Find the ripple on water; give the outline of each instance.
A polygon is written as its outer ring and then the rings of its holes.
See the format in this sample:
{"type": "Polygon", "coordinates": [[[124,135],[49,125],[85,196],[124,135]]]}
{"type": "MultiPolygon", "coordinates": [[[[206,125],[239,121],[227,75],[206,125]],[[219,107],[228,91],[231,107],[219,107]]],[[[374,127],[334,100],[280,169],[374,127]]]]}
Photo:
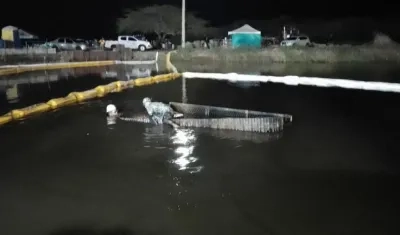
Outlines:
{"type": "Polygon", "coordinates": [[[171,146],[170,139],[173,134],[174,130],[170,127],[165,125],[153,125],[149,124],[151,125],[146,125],[143,135],[144,135],[144,143],[145,143],[144,147],[148,148],[163,149],[167,149],[171,148],[171,146]]]}
{"type": "Polygon", "coordinates": [[[247,142],[260,143],[264,143],[274,141],[279,139],[283,136],[283,132],[273,133],[264,133],[250,132],[231,130],[222,130],[206,129],[208,130],[203,130],[202,129],[201,134],[213,136],[215,138],[219,139],[235,141],[241,143],[245,141],[247,142]]]}
{"type": "Polygon", "coordinates": [[[200,172],[204,168],[198,163],[199,159],[195,156],[194,152],[196,145],[197,138],[193,129],[186,129],[182,128],[174,129],[167,125],[151,125],[145,128],[143,133],[144,137],[145,148],[150,148],[159,149],[164,151],[168,150],[172,150],[174,153],[170,155],[172,157],[165,159],[174,165],[178,170],[190,173],[196,173],[200,172]]]}

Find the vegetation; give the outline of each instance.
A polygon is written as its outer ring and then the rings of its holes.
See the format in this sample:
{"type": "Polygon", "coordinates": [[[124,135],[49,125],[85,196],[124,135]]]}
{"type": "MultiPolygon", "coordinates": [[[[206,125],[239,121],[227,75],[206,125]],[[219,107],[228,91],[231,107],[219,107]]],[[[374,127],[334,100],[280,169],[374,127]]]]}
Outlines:
{"type": "Polygon", "coordinates": [[[394,48],[383,48],[367,46],[355,46],[351,47],[343,46],[330,46],[326,47],[302,48],[298,47],[288,48],[277,47],[258,50],[254,49],[215,49],[207,50],[201,49],[179,50],[177,54],[172,54],[172,60],[194,61],[197,60],[209,60],[231,62],[237,62],[241,61],[255,63],[286,63],[291,62],[322,63],[355,62],[391,62],[400,63],[400,47],[394,48]]]}
{"type": "Polygon", "coordinates": [[[283,47],[275,46],[262,49],[241,48],[235,49],[231,49],[215,48],[210,50],[190,48],[184,50],[180,50],[176,53],[172,54],[172,60],[177,61],[202,61],[211,60],[225,62],[235,62],[266,63],[305,63],[335,63],[346,62],[350,63],[361,62],[373,62],[400,63],[400,46],[385,35],[381,34],[377,34],[372,42],[368,44],[356,46],[346,45],[319,45],[317,44],[313,47],[283,47]]]}
{"type": "MultiPolygon", "coordinates": [[[[139,31],[145,33],[156,33],[161,38],[165,35],[177,35],[181,33],[181,9],[177,7],[169,5],[155,5],[134,10],[126,10],[125,16],[117,20],[117,29],[118,33],[133,33],[139,31]]],[[[208,21],[197,17],[194,13],[188,12],[186,14],[186,34],[193,36],[201,36],[212,31],[212,27],[208,27],[208,21]]]]}

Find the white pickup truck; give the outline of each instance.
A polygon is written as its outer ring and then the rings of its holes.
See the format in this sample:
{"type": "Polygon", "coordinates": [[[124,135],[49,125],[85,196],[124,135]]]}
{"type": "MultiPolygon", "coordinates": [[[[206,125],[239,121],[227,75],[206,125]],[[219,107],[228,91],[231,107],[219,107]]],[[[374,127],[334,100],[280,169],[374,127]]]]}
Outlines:
{"type": "Polygon", "coordinates": [[[138,39],[134,36],[127,36],[123,35],[118,37],[118,40],[114,41],[115,40],[109,40],[105,41],[105,48],[110,49],[114,49],[118,46],[116,45],[122,45],[126,48],[128,48],[136,50],[145,51],[151,49],[152,47],[151,43],[147,41],[138,39]]]}

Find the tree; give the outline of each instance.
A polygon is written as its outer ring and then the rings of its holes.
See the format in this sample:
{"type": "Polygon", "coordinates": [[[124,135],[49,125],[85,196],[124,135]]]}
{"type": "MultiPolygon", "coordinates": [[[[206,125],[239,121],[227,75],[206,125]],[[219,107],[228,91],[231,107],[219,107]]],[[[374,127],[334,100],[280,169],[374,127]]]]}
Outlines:
{"type": "MultiPolygon", "coordinates": [[[[117,29],[118,33],[132,33],[135,31],[142,31],[143,33],[156,32],[161,39],[163,35],[169,34],[176,35],[181,33],[181,8],[169,5],[155,5],[153,6],[146,7],[135,10],[126,10],[124,17],[118,19],[117,24],[117,29]]],[[[197,36],[205,34],[208,32],[208,22],[205,20],[198,17],[194,13],[186,12],[186,33],[189,35],[197,36]]]]}

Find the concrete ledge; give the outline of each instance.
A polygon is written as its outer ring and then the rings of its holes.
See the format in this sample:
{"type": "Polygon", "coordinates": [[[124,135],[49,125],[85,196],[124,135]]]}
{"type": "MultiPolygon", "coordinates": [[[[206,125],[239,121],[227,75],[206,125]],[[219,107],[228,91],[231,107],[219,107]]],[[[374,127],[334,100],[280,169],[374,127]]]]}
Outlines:
{"type": "Polygon", "coordinates": [[[11,48],[7,48],[5,49],[0,49],[0,55],[31,55],[31,54],[35,55],[39,55],[56,54],[56,50],[52,48],[27,48],[19,49],[11,48]]]}
{"type": "Polygon", "coordinates": [[[31,71],[46,70],[58,69],[69,68],[88,67],[99,66],[104,66],[116,64],[116,61],[90,61],[86,62],[82,62],[62,63],[58,63],[40,64],[22,65],[8,66],[4,66],[0,67],[0,75],[8,75],[31,71]]]}

